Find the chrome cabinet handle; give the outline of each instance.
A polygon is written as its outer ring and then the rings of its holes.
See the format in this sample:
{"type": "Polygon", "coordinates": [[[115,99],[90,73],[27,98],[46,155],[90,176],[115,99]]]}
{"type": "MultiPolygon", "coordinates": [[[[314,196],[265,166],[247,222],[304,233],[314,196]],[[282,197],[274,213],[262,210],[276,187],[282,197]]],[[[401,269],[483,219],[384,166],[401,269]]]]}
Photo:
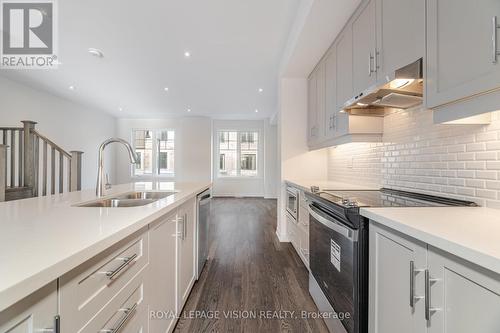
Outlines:
{"type": "Polygon", "coordinates": [[[410,261],[410,307],[414,309],[415,302],[425,297],[419,296],[415,296],[415,278],[417,274],[423,271],[422,269],[415,269],[414,261],[410,261]]]}
{"type": "Polygon", "coordinates": [[[428,322],[430,319],[430,282],[429,271],[427,268],[425,271],[425,318],[428,322]]]}
{"type": "Polygon", "coordinates": [[[120,309],[118,312],[122,311],[125,312],[125,316],[123,316],[121,320],[120,320],[115,328],[109,329],[100,330],[100,332],[105,333],[117,333],[121,331],[124,327],[127,322],[133,315],[138,305],[136,302],[132,307],[125,309],[120,309]]]}
{"type": "Polygon", "coordinates": [[[368,75],[371,76],[373,71],[372,68],[372,60],[373,58],[371,53],[369,53],[368,62],[368,75]]]}
{"type": "Polygon", "coordinates": [[[431,313],[442,310],[439,308],[435,308],[431,307],[431,299],[430,301],[431,294],[430,290],[431,286],[431,284],[435,282],[440,281],[440,279],[436,279],[430,278],[429,270],[427,268],[425,271],[425,319],[430,322],[431,313]]]}
{"type": "Polygon", "coordinates": [[[377,56],[379,53],[377,50],[376,46],[374,49],[374,71],[372,72],[378,72],[379,67],[378,62],[377,56]]]}
{"type": "Polygon", "coordinates": [[[410,261],[410,307],[413,308],[414,306],[415,281],[415,276],[414,261],[410,261]]]}
{"type": "Polygon", "coordinates": [[[106,272],[106,276],[111,280],[124,269],[138,256],[137,254],[133,254],[133,255],[124,259],[122,264],[119,267],[112,271],[108,272],[106,272]]]}
{"type": "Polygon", "coordinates": [[[184,238],[183,238],[184,240],[187,236],[187,213],[185,213],[184,216],[183,222],[184,238]]]}
{"type": "Polygon", "coordinates": [[[493,16],[492,21],[493,30],[492,37],[492,44],[493,48],[492,57],[492,63],[495,64],[497,63],[497,59],[500,54],[497,47],[497,43],[498,29],[500,29],[500,26],[497,21],[497,16],[493,16]]]}

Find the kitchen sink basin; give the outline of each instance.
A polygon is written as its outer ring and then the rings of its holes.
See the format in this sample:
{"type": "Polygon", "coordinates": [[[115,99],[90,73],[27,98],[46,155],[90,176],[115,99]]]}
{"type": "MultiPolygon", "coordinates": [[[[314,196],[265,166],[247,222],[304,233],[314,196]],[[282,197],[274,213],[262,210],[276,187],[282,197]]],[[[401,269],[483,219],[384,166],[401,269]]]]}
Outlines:
{"type": "Polygon", "coordinates": [[[155,201],[164,198],[173,194],[175,194],[175,192],[171,191],[160,192],[144,191],[140,191],[138,192],[134,192],[121,195],[120,195],[115,198],[120,199],[150,199],[155,201]]]}
{"type": "Polygon", "coordinates": [[[111,198],[105,198],[98,200],[78,205],[78,207],[108,207],[112,208],[125,207],[134,207],[143,206],[154,202],[172,195],[176,193],[172,191],[157,192],[149,191],[138,191],[115,196],[111,198]]]}

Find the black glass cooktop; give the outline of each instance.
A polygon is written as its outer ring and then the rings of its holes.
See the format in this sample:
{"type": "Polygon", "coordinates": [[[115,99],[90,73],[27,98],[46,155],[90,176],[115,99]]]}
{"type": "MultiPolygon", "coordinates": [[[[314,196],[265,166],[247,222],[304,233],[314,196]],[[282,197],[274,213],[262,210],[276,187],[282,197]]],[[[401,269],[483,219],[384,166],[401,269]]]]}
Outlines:
{"type": "Polygon", "coordinates": [[[410,192],[393,190],[383,188],[378,190],[348,191],[350,190],[332,191],[323,191],[316,194],[322,198],[338,205],[346,207],[418,207],[461,206],[478,206],[474,203],[469,201],[465,201],[443,197],[422,194],[410,192]]]}

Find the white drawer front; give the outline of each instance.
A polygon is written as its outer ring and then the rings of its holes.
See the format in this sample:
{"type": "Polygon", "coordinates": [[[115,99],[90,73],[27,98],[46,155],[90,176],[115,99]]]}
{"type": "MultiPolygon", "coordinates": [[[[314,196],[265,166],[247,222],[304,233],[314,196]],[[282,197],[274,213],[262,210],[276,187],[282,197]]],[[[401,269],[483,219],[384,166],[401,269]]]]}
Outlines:
{"type": "Polygon", "coordinates": [[[107,305],[82,329],[77,332],[82,333],[110,332],[133,333],[147,332],[147,305],[144,298],[144,283],[143,274],[140,274],[128,285],[107,305]]]}
{"type": "Polygon", "coordinates": [[[71,318],[71,325],[66,320],[63,326],[64,331],[74,331],[83,326],[140,271],[149,263],[149,250],[148,233],[144,232],[130,238],[106,251],[100,255],[65,275],[61,279],[61,318],[71,318]]]}

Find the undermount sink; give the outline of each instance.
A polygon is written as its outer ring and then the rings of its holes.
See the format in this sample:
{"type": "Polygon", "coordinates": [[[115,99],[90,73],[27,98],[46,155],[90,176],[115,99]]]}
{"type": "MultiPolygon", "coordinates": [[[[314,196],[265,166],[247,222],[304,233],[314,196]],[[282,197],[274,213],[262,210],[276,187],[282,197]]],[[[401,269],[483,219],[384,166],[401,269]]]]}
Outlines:
{"type": "Polygon", "coordinates": [[[176,193],[172,191],[155,192],[149,191],[140,191],[138,192],[133,192],[115,196],[111,198],[105,198],[98,200],[78,205],[78,207],[109,207],[113,208],[122,207],[134,207],[143,206],[154,202],[172,195],[176,193]]]}

